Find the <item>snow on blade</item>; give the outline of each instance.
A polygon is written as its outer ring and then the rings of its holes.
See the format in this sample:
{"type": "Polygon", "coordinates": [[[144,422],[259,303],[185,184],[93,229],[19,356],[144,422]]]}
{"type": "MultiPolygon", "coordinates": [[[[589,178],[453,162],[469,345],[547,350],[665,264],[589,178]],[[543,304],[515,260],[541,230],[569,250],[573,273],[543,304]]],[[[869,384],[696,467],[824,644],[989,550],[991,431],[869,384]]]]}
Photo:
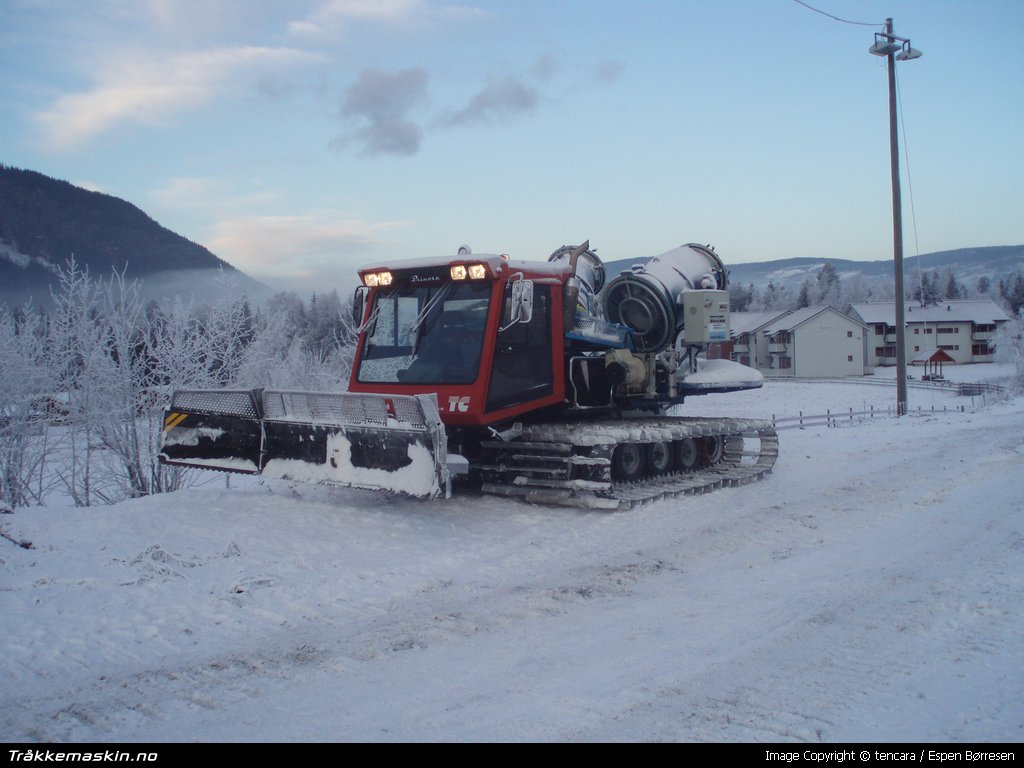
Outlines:
{"type": "Polygon", "coordinates": [[[197,446],[202,438],[206,438],[212,442],[222,437],[225,433],[224,429],[204,427],[193,428],[180,426],[172,430],[168,430],[163,437],[164,445],[190,446],[197,446]]]}
{"type": "Polygon", "coordinates": [[[412,496],[427,497],[435,496],[439,491],[434,458],[424,445],[414,442],[410,443],[407,450],[410,464],[394,471],[354,466],[351,460],[351,441],[341,432],[327,436],[327,464],[314,464],[306,461],[287,459],[271,459],[265,465],[262,474],[266,477],[313,483],[330,484],[375,490],[387,490],[412,496]]]}

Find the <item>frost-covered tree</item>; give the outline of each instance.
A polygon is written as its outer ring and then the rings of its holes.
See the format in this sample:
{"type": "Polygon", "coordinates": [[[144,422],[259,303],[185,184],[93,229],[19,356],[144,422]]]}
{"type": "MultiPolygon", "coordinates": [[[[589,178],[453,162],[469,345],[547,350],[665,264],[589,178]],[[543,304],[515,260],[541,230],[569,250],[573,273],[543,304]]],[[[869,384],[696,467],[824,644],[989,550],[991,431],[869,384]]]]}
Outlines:
{"type": "Polygon", "coordinates": [[[103,460],[98,433],[98,418],[109,407],[112,370],[105,331],[101,316],[102,287],[72,260],[58,273],[58,287],[52,295],[54,307],[47,332],[46,347],[53,390],[67,401],[67,425],[61,450],[61,461],[51,463],[53,471],[77,506],[88,506],[99,501],[108,502],[117,495],[108,474],[102,468],[103,460]]]}
{"type": "Polygon", "coordinates": [[[921,272],[918,283],[913,292],[913,298],[924,306],[929,304],[933,304],[937,302],[939,298],[939,287],[938,289],[939,278],[937,270],[931,277],[925,272],[921,272]]]}
{"type": "Polygon", "coordinates": [[[105,286],[101,319],[109,361],[108,379],[105,383],[105,402],[102,412],[94,415],[96,430],[102,444],[114,460],[108,464],[108,471],[115,478],[118,495],[132,497],[143,496],[179,488],[183,475],[180,471],[162,466],[158,461],[160,437],[162,432],[162,398],[153,396],[158,376],[149,351],[153,335],[139,295],[138,284],[126,281],[123,274],[113,276],[105,286]]]}
{"type": "Polygon", "coordinates": [[[840,309],[844,309],[850,304],[866,302],[877,298],[877,288],[861,274],[857,274],[843,282],[839,297],[839,304],[834,306],[840,309]]]}
{"type": "Polygon", "coordinates": [[[816,304],[823,305],[839,306],[840,300],[840,279],[833,264],[827,261],[819,271],[817,277],[816,304]]]}
{"type": "Polygon", "coordinates": [[[45,473],[45,461],[54,438],[48,430],[53,408],[63,408],[61,401],[49,388],[51,381],[45,347],[45,318],[30,309],[12,312],[0,307],[0,501],[11,506],[22,506],[40,502],[50,489],[52,477],[45,473]]]}
{"type": "Polygon", "coordinates": [[[1000,291],[1005,303],[1014,315],[1019,315],[1024,307],[1024,275],[1019,271],[1005,281],[1000,281],[1000,291]]]}
{"type": "Polygon", "coordinates": [[[995,358],[996,362],[1009,363],[1014,366],[1013,387],[1016,392],[1024,392],[1024,317],[1015,317],[1002,325],[996,343],[995,358]]]}
{"type": "Polygon", "coordinates": [[[53,485],[59,485],[76,504],[84,506],[173,490],[188,482],[189,471],[162,466],[158,461],[163,410],[173,390],[240,386],[339,391],[345,387],[354,352],[355,335],[350,308],[334,292],[317,296],[308,309],[298,297],[280,296],[262,312],[253,310],[246,297],[224,284],[220,300],[197,311],[179,300],[166,308],[142,302],[137,285],[121,274],[104,281],[95,280],[72,261],[59,274],[59,289],[53,293],[53,310],[48,317],[25,311],[0,313],[0,502],[16,505],[40,503],[53,485]]]}
{"type": "Polygon", "coordinates": [[[950,267],[947,271],[947,276],[943,295],[946,300],[953,300],[966,298],[966,291],[957,280],[953,271],[950,267]]]}
{"type": "Polygon", "coordinates": [[[811,285],[810,280],[808,277],[803,283],[799,292],[795,308],[800,309],[808,307],[811,305],[811,285]]]}
{"type": "Polygon", "coordinates": [[[728,287],[730,303],[730,307],[732,311],[741,312],[750,310],[755,291],[753,284],[744,285],[739,283],[732,283],[728,287]]]}

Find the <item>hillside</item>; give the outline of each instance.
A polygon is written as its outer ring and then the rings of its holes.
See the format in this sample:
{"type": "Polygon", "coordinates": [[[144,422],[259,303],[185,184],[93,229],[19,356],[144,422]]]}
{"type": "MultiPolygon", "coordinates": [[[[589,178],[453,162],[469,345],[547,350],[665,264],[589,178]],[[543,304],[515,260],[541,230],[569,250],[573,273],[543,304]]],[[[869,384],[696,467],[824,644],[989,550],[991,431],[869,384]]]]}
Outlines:
{"type": "MultiPolygon", "coordinates": [[[[871,261],[817,258],[793,258],[774,261],[731,263],[728,254],[720,254],[729,270],[729,280],[732,285],[753,285],[761,289],[771,283],[778,287],[783,287],[795,298],[805,280],[815,281],[820,270],[826,262],[831,263],[842,281],[861,279],[866,287],[886,287],[890,292],[893,279],[893,264],[891,258],[871,261]]],[[[987,277],[993,286],[1024,268],[1024,245],[956,249],[911,256],[904,259],[905,280],[910,291],[916,285],[921,271],[930,276],[937,270],[944,279],[947,270],[952,270],[958,282],[969,290],[974,291],[980,278],[987,277]]],[[[610,277],[643,259],[627,259],[608,262],[606,266],[610,277]]],[[[875,294],[884,297],[884,290],[875,294]]]]}
{"type": "MultiPolygon", "coordinates": [[[[427,741],[998,742],[1019,740],[1024,693],[1024,576],[1021,569],[1024,402],[1018,398],[974,409],[963,397],[914,391],[914,406],[967,405],[967,411],[784,431],[776,471],[760,483],[648,504],[619,514],[592,513],[472,495],[432,504],[341,489],[218,478],[190,490],[84,510],[46,506],[0,515],[0,609],[5,617],[0,633],[0,737],[9,742],[234,741],[427,741]]],[[[687,412],[758,416],[891,403],[894,389],[881,386],[769,382],[763,391],[702,397],[687,412]]]]}
{"type": "Polygon", "coordinates": [[[245,290],[258,292],[266,289],[203,247],[160,225],[135,206],[117,197],[84,189],[36,172],[0,165],[0,303],[22,304],[29,298],[45,304],[59,266],[64,266],[71,257],[93,276],[103,278],[126,269],[129,279],[142,279],[148,295],[168,295],[182,288],[200,295],[220,270],[232,275],[245,290]]]}

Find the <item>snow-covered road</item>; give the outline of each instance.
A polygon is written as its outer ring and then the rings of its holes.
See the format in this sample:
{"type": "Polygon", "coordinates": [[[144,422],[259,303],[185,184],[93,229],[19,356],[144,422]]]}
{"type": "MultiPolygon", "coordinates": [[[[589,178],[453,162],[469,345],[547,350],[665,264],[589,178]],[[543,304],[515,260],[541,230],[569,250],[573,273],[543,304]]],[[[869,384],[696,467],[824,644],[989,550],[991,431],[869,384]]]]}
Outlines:
{"type": "MultiPolygon", "coordinates": [[[[26,509],[0,518],[0,527],[34,550],[0,539],[0,675],[0,738],[7,740],[824,740],[1021,741],[1024,735],[1024,404],[1020,398],[972,412],[877,421],[854,427],[784,431],[776,471],[763,482],[610,514],[531,506],[483,495],[427,504],[338,489],[233,482],[94,509],[26,509]]],[[[827,385],[779,384],[758,405],[774,411],[778,397],[811,404],[827,385]]]]}

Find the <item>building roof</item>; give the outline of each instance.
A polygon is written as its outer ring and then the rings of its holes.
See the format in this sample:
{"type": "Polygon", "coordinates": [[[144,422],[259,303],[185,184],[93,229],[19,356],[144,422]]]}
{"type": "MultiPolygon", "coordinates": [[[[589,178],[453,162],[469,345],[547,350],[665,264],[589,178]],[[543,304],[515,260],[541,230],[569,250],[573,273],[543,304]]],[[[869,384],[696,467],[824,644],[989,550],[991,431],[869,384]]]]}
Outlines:
{"type": "MultiPolygon", "coordinates": [[[[906,303],[905,308],[905,319],[906,323],[971,322],[978,324],[992,324],[1009,320],[1007,313],[990,299],[982,300],[950,300],[923,307],[915,303],[906,303]]],[[[880,324],[895,325],[895,302],[871,302],[852,304],[850,309],[867,324],[880,324]]]]}
{"type": "Polygon", "coordinates": [[[770,322],[758,329],[769,335],[792,330],[814,318],[826,312],[831,311],[843,319],[858,325],[863,325],[858,320],[842,313],[828,305],[807,307],[793,311],[770,322]]]}
{"type": "Polygon", "coordinates": [[[769,322],[786,314],[785,310],[774,310],[776,311],[758,312],[730,312],[730,321],[731,335],[735,337],[755,330],[761,326],[769,322]]]}
{"type": "Polygon", "coordinates": [[[946,351],[938,348],[933,347],[923,349],[919,352],[913,353],[911,364],[932,362],[949,363],[953,363],[956,361],[946,351]]]}

